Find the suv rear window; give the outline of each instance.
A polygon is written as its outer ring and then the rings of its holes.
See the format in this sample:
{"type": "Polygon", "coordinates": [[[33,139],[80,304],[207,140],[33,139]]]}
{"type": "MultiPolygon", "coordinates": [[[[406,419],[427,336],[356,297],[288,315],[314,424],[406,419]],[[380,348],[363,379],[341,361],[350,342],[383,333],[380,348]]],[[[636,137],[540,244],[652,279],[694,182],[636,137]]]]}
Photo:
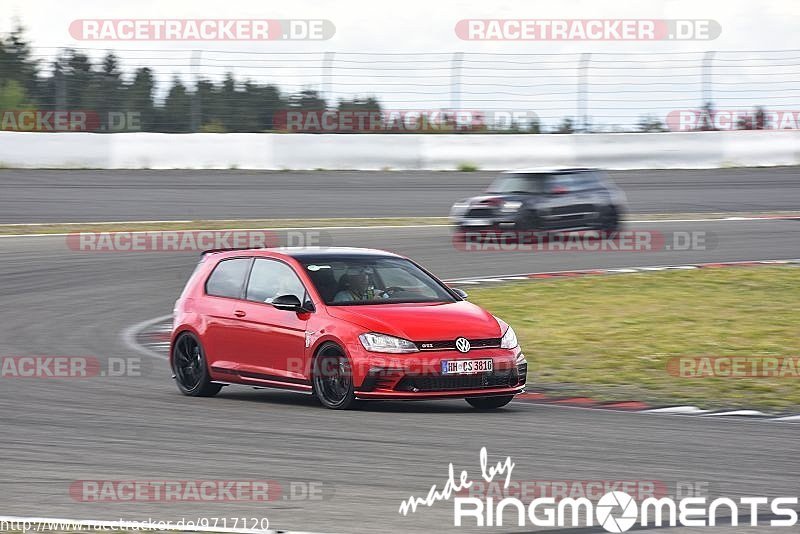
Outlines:
{"type": "Polygon", "coordinates": [[[495,194],[535,194],[544,192],[544,181],[550,174],[508,174],[498,177],[489,187],[486,193],[495,194]]]}
{"type": "Polygon", "coordinates": [[[537,194],[550,192],[554,188],[562,188],[569,192],[590,189],[599,186],[598,180],[594,173],[584,171],[580,172],[548,173],[534,173],[504,174],[496,179],[486,191],[491,194],[537,194]]]}
{"type": "Polygon", "coordinates": [[[234,258],[220,261],[206,282],[206,292],[208,295],[234,298],[241,298],[244,284],[246,278],[249,270],[250,258],[234,258]]]}

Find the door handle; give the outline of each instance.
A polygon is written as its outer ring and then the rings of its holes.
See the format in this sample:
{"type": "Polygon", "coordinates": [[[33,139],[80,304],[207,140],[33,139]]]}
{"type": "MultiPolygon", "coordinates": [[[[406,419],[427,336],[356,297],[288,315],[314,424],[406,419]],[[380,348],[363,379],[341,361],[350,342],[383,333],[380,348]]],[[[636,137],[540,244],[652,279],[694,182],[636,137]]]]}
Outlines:
{"type": "Polygon", "coordinates": [[[246,316],[246,312],[241,310],[236,310],[235,309],[234,314],[236,317],[244,317],[246,316]]]}

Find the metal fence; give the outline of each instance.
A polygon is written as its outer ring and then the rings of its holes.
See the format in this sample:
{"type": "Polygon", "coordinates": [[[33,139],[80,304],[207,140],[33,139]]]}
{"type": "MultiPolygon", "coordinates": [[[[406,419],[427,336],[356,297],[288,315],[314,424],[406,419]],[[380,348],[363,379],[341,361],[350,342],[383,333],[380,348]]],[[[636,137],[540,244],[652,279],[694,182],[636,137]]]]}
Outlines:
{"type": "MultiPolygon", "coordinates": [[[[463,110],[486,114],[489,128],[505,129],[511,126],[529,132],[536,123],[542,131],[593,132],[681,129],[796,128],[798,87],[800,80],[800,50],[632,53],[520,54],[463,52],[387,53],[335,52],[242,52],[219,50],[122,50],[117,53],[121,72],[129,84],[134,70],[146,67],[154,72],[156,105],[163,105],[176,78],[184,82],[191,105],[176,112],[193,114],[192,131],[203,128],[210,101],[197,96],[196,88],[203,81],[222,88],[230,75],[236,83],[225,92],[219,88],[220,98],[234,98],[252,87],[271,85],[278,87],[284,103],[304,91],[315,91],[332,107],[355,98],[375,97],[383,110],[405,111],[463,110]],[[495,119],[512,115],[520,118],[514,125],[495,119]],[[713,115],[704,119],[694,111],[705,108],[713,115]],[[767,113],[760,119],[753,113],[758,106],[767,113]]],[[[46,65],[60,53],[64,65],[64,51],[37,49],[37,57],[46,65]]],[[[90,56],[97,70],[105,50],[79,49],[75,52],[90,56]]],[[[259,107],[258,97],[237,105],[259,107]]],[[[55,94],[70,92],[62,87],[55,94]]],[[[230,113],[218,108],[217,114],[230,113]]]]}

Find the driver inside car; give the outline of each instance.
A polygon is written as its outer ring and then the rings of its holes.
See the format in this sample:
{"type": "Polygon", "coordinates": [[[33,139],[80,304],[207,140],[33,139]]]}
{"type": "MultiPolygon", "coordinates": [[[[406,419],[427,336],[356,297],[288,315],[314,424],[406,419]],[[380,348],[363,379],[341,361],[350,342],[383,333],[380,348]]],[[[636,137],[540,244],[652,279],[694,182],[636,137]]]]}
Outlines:
{"type": "Polygon", "coordinates": [[[362,268],[359,269],[349,268],[339,281],[340,289],[334,297],[333,302],[343,302],[364,301],[380,299],[390,297],[387,293],[380,290],[376,290],[371,282],[369,274],[366,269],[362,268]]]}

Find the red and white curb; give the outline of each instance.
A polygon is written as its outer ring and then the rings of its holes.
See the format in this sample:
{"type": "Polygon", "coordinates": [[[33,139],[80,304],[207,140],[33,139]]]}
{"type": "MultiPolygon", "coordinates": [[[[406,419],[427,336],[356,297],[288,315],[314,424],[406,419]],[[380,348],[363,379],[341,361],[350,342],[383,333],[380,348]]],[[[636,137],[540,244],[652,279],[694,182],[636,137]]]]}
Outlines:
{"type": "Polygon", "coordinates": [[[542,405],[565,406],[577,408],[597,409],[611,411],[632,412],[661,415],[690,416],[712,418],[746,418],[764,421],[788,423],[800,423],[800,415],[768,413],[757,410],[746,409],[709,410],[689,405],[682,405],[659,407],[654,407],[640,401],[618,401],[602,402],[586,397],[557,397],[543,392],[527,392],[517,396],[516,401],[542,405]]]}
{"type": "Polygon", "coordinates": [[[491,277],[459,278],[461,279],[444,280],[449,285],[474,285],[507,282],[558,278],[570,278],[586,276],[652,272],[674,270],[686,270],[720,268],[737,267],[747,267],[771,265],[779,265],[800,266],[800,259],[778,259],[774,260],[754,260],[704,263],[677,265],[647,266],[618,268],[571,270],[529,273],[491,277]]]}

